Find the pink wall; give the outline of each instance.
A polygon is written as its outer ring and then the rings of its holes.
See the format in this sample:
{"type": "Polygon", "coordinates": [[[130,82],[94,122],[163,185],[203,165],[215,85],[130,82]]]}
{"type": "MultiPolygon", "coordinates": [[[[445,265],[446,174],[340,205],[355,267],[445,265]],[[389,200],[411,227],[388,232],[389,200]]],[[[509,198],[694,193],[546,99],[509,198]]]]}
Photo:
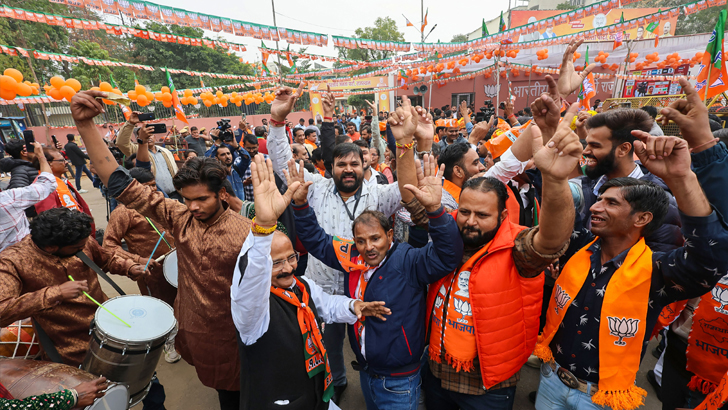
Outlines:
{"type": "MultiPolygon", "coordinates": [[[[483,106],[484,100],[492,98],[495,105],[495,92],[496,82],[495,75],[487,79],[481,75],[473,79],[447,83],[442,88],[433,83],[430,102],[430,89],[424,94],[424,104],[428,107],[438,108],[452,103],[452,94],[469,93],[475,93],[475,107],[476,111],[483,106]]],[[[520,110],[526,107],[536,98],[548,89],[545,76],[532,73],[530,79],[522,71],[518,77],[511,77],[511,84],[513,92],[516,97],[515,109],[520,110]]],[[[596,99],[604,100],[611,97],[615,81],[614,77],[606,79],[595,79],[597,91],[597,95],[592,101],[596,99]]],[[[505,78],[501,78],[500,91],[500,101],[505,101],[508,97],[508,85],[505,78]]],[[[407,91],[399,89],[395,91],[397,96],[406,95],[411,97],[415,94],[410,86],[407,91]]],[[[613,72],[597,68],[594,73],[605,73],[612,74],[613,72]]],[[[567,98],[570,103],[577,100],[576,95],[572,95],[567,98]]],[[[559,75],[552,75],[557,80],[559,75]]]]}
{"type": "MultiPolygon", "coordinates": [[[[67,134],[78,134],[76,127],[64,127],[51,129],[46,140],[46,127],[30,127],[29,129],[33,130],[36,137],[41,143],[50,144],[50,135],[55,135],[61,143],[65,143],[67,134]]],[[[205,127],[209,133],[210,129],[217,127],[217,122],[222,118],[229,118],[231,121],[231,126],[237,127],[240,117],[212,117],[210,118],[192,118],[188,119],[190,126],[205,127]]],[[[292,123],[297,124],[299,119],[302,118],[308,123],[308,119],[312,118],[311,111],[303,111],[290,113],[288,118],[292,123]]],[[[261,115],[247,115],[247,122],[253,127],[262,125],[262,119],[271,119],[269,114],[261,115]]],[[[172,119],[159,120],[154,123],[165,123],[169,129],[173,123],[172,119]]],[[[185,124],[177,120],[174,122],[180,130],[185,124]]],[[[98,129],[106,133],[99,124],[98,129]]],[[[116,124],[115,127],[118,130],[121,124],[116,124]]]]}

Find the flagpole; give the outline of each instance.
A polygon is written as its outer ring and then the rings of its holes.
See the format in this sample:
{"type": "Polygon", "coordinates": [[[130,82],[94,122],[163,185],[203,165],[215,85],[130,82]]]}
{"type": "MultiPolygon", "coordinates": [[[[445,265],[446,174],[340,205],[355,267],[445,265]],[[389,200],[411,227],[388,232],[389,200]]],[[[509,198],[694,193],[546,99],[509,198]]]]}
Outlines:
{"type": "MultiPolygon", "coordinates": [[[[49,144],[48,140],[50,132],[49,124],[49,120],[48,116],[46,112],[45,106],[41,97],[40,103],[46,127],[46,143],[49,144]]],[[[29,54],[25,57],[27,58],[30,70],[36,83],[40,85],[29,54]]],[[[29,126],[31,125],[29,120],[29,126]]]]}
{"type": "Polygon", "coordinates": [[[496,55],[495,59],[496,71],[497,75],[496,76],[496,96],[495,115],[497,116],[500,103],[500,59],[498,55],[496,55]]]}
{"type": "MultiPolygon", "coordinates": [[[[279,43],[277,39],[276,41],[276,50],[278,51],[277,56],[279,67],[278,65],[279,82],[281,85],[283,84],[282,79],[282,68],[280,56],[279,43]]],[[[273,20],[274,26],[277,32],[276,14],[275,9],[274,0],[271,0],[273,16],[273,20]]],[[[275,37],[278,38],[278,35],[275,37]]]]}
{"type": "Polygon", "coordinates": [[[711,64],[709,66],[708,75],[706,79],[705,92],[705,96],[704,100],[707,102],[709,88],[711,84],[710,85],[710,80],[713,63],[711,60],[711,64]]]}

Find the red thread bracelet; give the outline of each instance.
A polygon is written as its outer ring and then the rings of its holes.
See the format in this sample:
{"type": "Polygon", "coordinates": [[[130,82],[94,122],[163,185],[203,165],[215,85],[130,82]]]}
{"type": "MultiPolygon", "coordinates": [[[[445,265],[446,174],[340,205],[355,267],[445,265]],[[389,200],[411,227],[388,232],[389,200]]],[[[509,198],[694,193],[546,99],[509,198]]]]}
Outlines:
{"type": "Polygon", "coordinates": [[[270,121],[273,126],[279,127],[283,127],[285,124],[285,122],[281,121],[279,121],[273,120],[271,117],[270,121]]]}

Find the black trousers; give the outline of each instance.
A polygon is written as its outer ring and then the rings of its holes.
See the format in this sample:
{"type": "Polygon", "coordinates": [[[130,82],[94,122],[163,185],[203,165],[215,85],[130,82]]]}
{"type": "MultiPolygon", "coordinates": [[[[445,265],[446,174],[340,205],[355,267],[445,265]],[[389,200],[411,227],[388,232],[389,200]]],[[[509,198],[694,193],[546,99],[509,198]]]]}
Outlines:
{"type": "Polygon", "coordinates": [[[217,390],[219,398],[220,406],[221,410],[240,410],[240,391],[217,390]]]}

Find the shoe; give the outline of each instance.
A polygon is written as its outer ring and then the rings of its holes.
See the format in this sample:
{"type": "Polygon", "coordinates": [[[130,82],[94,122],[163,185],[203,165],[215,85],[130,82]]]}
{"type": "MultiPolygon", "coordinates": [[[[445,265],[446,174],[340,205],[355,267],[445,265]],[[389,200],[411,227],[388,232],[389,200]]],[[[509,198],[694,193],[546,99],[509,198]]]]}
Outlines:
{"type": "Polygon", "coordinates": [[[535,404],[538,392],[539,391],[532,391],[534,392],[530,392],[528,396],[529,397],[529,401],[533,404],[535,404]]]}
{"type": "Polygon", "coordinates": [[[651,370],[647,372],[647,379],[655,391],[656,393],[657,398],[661,401],[661,387],[657,382],[654,370],[651,370]]]}
{"type": "Polygon", "coordinates": [[[176,351],[174,347],[174,342],[170,343],[165,343],[164,350],[165,361],[168,363],[175,363],[181,360],[181,355],[177,352],[176,351]]]}
{"type": "Polygon", "coordinates": [[[651,353],[652,353],[653,357],[654,357],[657,359],[659,359],[663,352],[664,348],[661,348],[661,345],[659,345],[653,349],[651,353]]]}
{"type": "Polygon", "coordinates": [[[78,193],[83,193],[81,194],[85,193],[88,193],[88,191],[84,189],[80,189],[79,191],[78,189],[78,193]]]}
{"type": "Polygon", "coordinates": [[[537,356],[532,354],[529,358],[526,363],[526,365],[533,368],[540,369],[542,362],[537,356]]]}
{"type": "Polygon", "coordinates": [[[341,403],[340,401],[344,391],[345,391],[348,386],[348,382],[344,384],[339,386],[334,386],[334,394],[332,398],[333,401],[338,405],[342,404],[341,403]]]}

